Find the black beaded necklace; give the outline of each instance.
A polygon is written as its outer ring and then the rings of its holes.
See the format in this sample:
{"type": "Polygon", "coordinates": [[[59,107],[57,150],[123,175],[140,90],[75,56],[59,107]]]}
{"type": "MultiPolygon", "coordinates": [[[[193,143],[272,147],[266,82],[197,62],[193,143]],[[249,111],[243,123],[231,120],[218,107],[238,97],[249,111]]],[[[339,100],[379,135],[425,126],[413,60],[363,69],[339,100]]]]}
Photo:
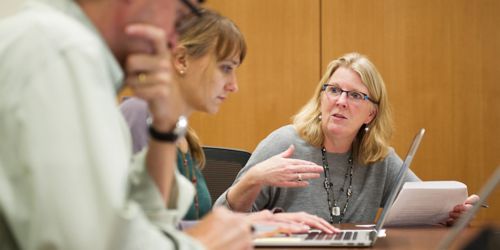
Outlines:
{"type": "Polygon", "coordinates": [[[352,194],[353,167],[353,161],[351,154],[348,159],[349,169],[344,176],[344,181],[339,191],[337,199],[336,200],[335,195],[329,172],[329,167],[326,155],[326,150],[324,145],[321,150],[322,156],[324,175],[324,186],[327,196],[327,200],[329,208],[330,219],[330,223],[341,223],[343,219],[349,203],[349,200],[352,194]],[[341,212],[338,203],[341,195],[344,191],[345,186],[348,176],[349,178],[349,184],[348,188],[345,193],[347,198],[346,197],[346,202],[341,212]],[[333,201],[333,205],[330,197],[330,192],[331,190],[333,201]]]}

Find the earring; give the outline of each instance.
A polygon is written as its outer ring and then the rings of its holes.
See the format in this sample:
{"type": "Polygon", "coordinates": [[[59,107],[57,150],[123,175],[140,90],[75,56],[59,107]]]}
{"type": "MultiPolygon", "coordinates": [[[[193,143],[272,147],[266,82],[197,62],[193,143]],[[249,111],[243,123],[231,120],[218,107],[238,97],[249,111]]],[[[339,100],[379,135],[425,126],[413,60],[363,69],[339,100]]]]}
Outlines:
{"type": "Polygon", "coordinates": [[[367,126],[366,124],[364,129],[366,134],[367,131],[368,133],[370,129],[368,125],[367,126]]]}
{"type": "Polygon", "coordinates": [[[322,118],[322,116],[321,113],[318,117],[318,121],[319,119],[321,122],[322,118]]]}
{"type": "Polygon", "coordinates": [[[183,70],[181,70],[178,72],[182,75],[184,75],[185,71],[183,70]]]}

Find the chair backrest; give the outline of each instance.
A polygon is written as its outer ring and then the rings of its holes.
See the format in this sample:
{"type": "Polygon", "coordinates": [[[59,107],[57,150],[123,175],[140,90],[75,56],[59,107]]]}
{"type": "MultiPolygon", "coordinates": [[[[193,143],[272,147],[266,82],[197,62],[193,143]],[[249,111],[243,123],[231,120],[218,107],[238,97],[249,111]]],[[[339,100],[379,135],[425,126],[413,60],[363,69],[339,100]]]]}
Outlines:
{"type": "Polygon", "coordinates": [[[209,191],[213,202],[228,188],[231,186],[240,170],[246,163],[251,155],[251,153],[243,150],[227,148],[204,146],[203,148],[206,158],[206,164],[203,170],[203,174],[206,180],[209,191]]]}

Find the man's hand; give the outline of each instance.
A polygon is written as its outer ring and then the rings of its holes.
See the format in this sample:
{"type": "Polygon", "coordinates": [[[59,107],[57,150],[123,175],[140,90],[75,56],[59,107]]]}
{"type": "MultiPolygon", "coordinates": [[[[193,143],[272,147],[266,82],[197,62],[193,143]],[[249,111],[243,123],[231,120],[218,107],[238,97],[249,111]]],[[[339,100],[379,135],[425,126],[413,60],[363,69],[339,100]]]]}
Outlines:
{"type": "Polygon", "coordinates": [[[142,52],[137,52],[129,55],[126,61],[126,82],[131,88],[136,96],[147,101],[153,120],[153,126],[157,131],[164,132],[170,131],[174,126],[179,116],[185,113],[186,105],[179,91],[177,82],[173,81],[171,74],[172,67],[170,60],[170,53],[167,47],[166,35],[162,29],[150,25],[142,24],[135,24],[127,27],[126,31],[129,36],[145,40],[151,45],[152,49],[142,52]]]}
{"type": "Polygon", "coordinates": [[[242,214],[234,213],[224,208],[220,207],[218,208],[214,208],[212,212],[205,217],[198,223],[194,226],[186,230],[185,232],[202,243],[208,250],[226,250],[249,249],[253,249],[251,227],[246,217],[242,214]]]}

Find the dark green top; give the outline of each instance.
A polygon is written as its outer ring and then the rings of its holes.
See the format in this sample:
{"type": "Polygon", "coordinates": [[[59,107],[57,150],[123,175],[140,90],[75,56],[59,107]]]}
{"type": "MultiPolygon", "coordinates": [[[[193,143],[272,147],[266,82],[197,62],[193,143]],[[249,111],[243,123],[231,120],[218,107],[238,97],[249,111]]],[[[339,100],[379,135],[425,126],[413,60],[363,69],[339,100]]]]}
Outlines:
{"type": "Polygon", "coordinates": [[[186,220],[198,220],[210,211],[212,206],[212,202],[205,179],[202,174],[200,170],[196,165],[194,160],[191,155],[189,151],[185,154],[178,149],[177,152],[177,164],[179,172],[192,182],[196,189],[196,193],[193,201],[187,213],[183,219],[186,220]]]}

